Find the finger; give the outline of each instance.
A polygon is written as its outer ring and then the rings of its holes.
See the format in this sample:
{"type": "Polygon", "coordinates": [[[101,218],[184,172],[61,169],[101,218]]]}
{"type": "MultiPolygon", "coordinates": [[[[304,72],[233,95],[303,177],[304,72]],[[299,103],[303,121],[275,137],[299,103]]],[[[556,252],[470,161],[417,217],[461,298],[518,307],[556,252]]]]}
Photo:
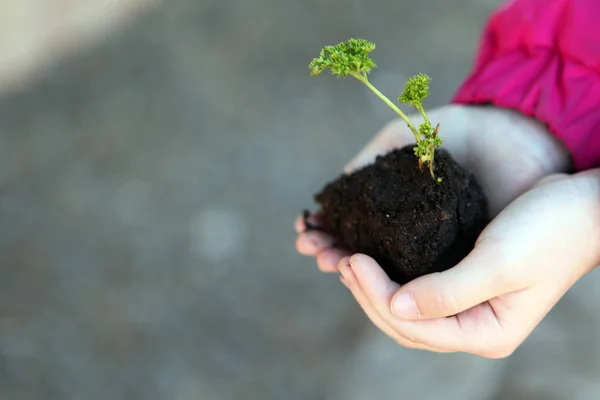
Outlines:
{"type": "Polygon", "coordinates": [[[305,216],[302,215],[297,218],[294,224],[295,229],[297,233],[301,233],[305,232],[308,228],[307,223],[314,227],[322,227],[324,223],[323,218],[323,214],[320,212],[311,214],[305,216]]]}
{"type": "Polygon", "coordinates": [[[391,314],[390,301],[398,285],[390,281],[385,273],[371,257],[361,256],[352,256],[351,265],[359,283],[369,301],[382,319],[394,331],[400,334],[410,342],[447,352],[469,352],[477,354],[485,350],[488,344],[498,342],[502,331],[493,311],[490,307],[478,306],[457,317],[433,319],[420,321],[404,321],[391,314]],[[463,326],[459,321],[460,316],[464,318],[463,323],[467,330],[463,332],[463,326]]]}
{"type": "Polygon", "coordinates": [[[503,294],[523,289],[527,286],[528,281],[524,279],[502,258],[502,249],[491,241],[484,241],[478,245],[467,257],[456,266],[444,272],[427,275],[416,279],[406,284],[393,295],[391,309],[394,315],[401,319],[408,320],[431,319],[452,316],[464,311],[495,297],[503,294]]]}
{"type": "Polygon", "coordinates": [[[572,282],[557,286],[556,281],[569,280],[556,277],[549,281],[538,282],[525,288],[500,295],[466,310],[453,317],[411,321],[396,319],[390,324],[393,328],[400,330],[410,339],[432,346],[454,349],[458,351],[475,354],[489,358],[504,358],[510,355],[520,345],[564,294],[572,282]]]}
{"type": "Polygon", "coordinates": [[[340,261],[339,268],[341,281],[352,293],[354,297],[370,320],[381,330],[389,336],[400,342],[405,342],[405,339],[401,337],[398,333],[394,332],[374,310],[361,288],[357,278],[354,273],[350,264],[350,257],[346,257],[340,261]]]}
{"type": "Polygon", "coordinates": [[[354,273],[350,264],[351,257],[345,257],[339,262],[340,280],[352,293],[354,298],[374,325],[387,335],[403,346],[408,348],[425,350],[439,352],[445,352],[428,346],[413,342],[404,337],[389,326],[374,308],[365,294],[358,279],[354,273]]]}
{"type": "Polygon", "coordinates": [[[306,229],[305,221],[303,216],[298,216],[294,224],[295,231],[298,233],[301,233],[305,231],[306,229]]]}
{"type": "Polygon", "coordinates": [[[551,183],[555,183],[562,180],[569,178],[569,175],[564,173],[557,173],[555,174],[549,175],[543,178],[539,181],[537,183],[534,187],[541,187],[551,183]]]}
{"type": "Polygon", "coordinates": [[[317,259],[317,264],[319,268],[322,272],[331,273],[338,273],[338,265],[344,257],[348,257],[352,254],[350,252],[344,249],[331,248],[325,250],[318,254],[317,259]]]}
{"type": "Polygon", "coordinates": [[[345,166],[344,171],[347,175],[366,166],[371,164],[375,161],[376,157],[380,155],[384,155],[388,153],[395,148],[386,144],[377,142],[377,138],[375,138],[373,142],[368,144],[366,148],[361,151],[345,166]]]}
{"type": "Polygon", "coordinates": [[[367,297],[373,305],[374,309],[380,314],[382,318],[387,319],[392,316],[389,305],[391,299],[393,295],[400,287],[397,283],[393,282],[389,278],[374,259],[368,256],[361,254],[354,254],[350,260],[350,265],[356,276],[367,297]]]}
{"type": "Polygon", "coordinates": [[[416,321],[408,321],[396,320],[393,326],[397,329],[402,329],[409,337],[431,346],[440,346],[493,359],[509,357],[533,330],[559,299],[560,295],[550,296],[551,301],[542,301],[540,306],[540,300],[547,300],[549,293],[543,293],[544,288],[532,287],[525,290],[510,293],[478,305],[454,317],[416,321]]]}
{"type": "Polygon", "coordinates": [[[453,317],[414,321],[406,321],[392,318],[390,325],[395,329],[401,331],[410,339],[431,347],[447,349],[453,351],[474,354],[489,358],[504,358],[509,348],[513,347],[513,341],[497,319],[495,311],[488,302],[477,305],[465,312],[453,317]]]}
{"type": "Polygon", "coordinates": [[[297,239],[296,244],[297,251],[303,255],[314,256],[318,254],[324,250],[332,247],[335,242],[335,238],[333,236],[323,232],[317,231],[307,231],[307,232],[300,234],[297,239]]]}
{"type": "Polygon", "coordinates": [[[396,148],[401,147],[414,141],[414,137],[409,132],[406,128],[406,125],[399,121],[395,120],[384,127],[344,168],[344,173],[350,173],[372,163],[377,156],[385,154],[396,148]]]}
{"type": "MultiPolygon", "coordinates": [[[[414,332],[405,330],[406,322],[400,321],[391,313],[390,306],[390,301],[394,293],[398,289],[399,285],[391,281],[374,259],[365,255],[357,254],[350,259],[350,264],[358,282],[363,291],[365,296],[379,317],[395,332],[402,335],[404,339],[412,343],[417,343],[431,347],[428,343],[424,343],[414,332]]],[[[446,346],[455,344],[450,341],[441,342],[446,346]]],[[[454,347],[440,347],[436,346],[434,348],[449,349],[454,347]]]]}

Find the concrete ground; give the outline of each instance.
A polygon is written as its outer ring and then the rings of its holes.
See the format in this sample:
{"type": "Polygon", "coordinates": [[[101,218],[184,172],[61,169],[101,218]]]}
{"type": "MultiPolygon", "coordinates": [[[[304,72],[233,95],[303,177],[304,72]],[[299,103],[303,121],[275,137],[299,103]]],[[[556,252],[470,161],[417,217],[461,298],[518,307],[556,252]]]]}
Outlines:
{"type": "Polygon", "coordinates": [[[359,85],[326,77],[308,78],[307,64],[322,45],[361,35],[378,43],[375,83],[391,95],[399,92],[407,75],[422,71],[435,77],[430,107],[446,103],[470,67],[482,24],[499,1],[463,0],[306,0],[302,1],[246,0],[173,0],[150,9],[131,26],[49,68],[27,86],[0,98],[0,398],[10,400],[44,399],[303,400],[423,399],[468,400],[600,399],[600,295],[598,274],[587,276],[564,299],[517,353],[508,360],[492,361],[461,355],[440,355],[403,349],[373,328],[336,277],[320,275],[312,261],[295,254],[292,221],[303,208],[312,205],[312,196],[392,115],[359,85]]]}

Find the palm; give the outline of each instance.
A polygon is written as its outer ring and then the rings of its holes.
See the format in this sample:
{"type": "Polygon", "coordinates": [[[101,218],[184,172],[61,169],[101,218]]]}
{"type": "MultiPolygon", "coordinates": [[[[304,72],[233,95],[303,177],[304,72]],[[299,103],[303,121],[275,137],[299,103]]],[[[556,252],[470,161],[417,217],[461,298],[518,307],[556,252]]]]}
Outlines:
{"type": "MultiPolygon", "coordinates": [[[[544,176],[551,173],[566,169],[568,161],[567,152],[562,146],[551,138],[543,127],[519,115],[504,110],[458,106],[447,106],[429,113],[431,121],[441,122],[440,136],[444,139],[444,147],[452,154],[456,161],[475,174],[488,198],[492,216],[496,215],[513,200],[525,192],[544,176]]],[[[401,120],[389,124],[373,138],[345,168],[346,173],[372,163],[377,156],[414,142],[414,136],[401,120]]],[[[310,231],[300,235],[297,242],[298,251],[303,254],[317,256],[318,267],[327,272],[335,272],[340,259],[349,254],[343,250],[331,248],[334,239],[321,232],[310,231]]],[[[296,230],[300,233],[306,229],[301,218],[296,223],[296,230]]],[[[421,121],[420,116],[416,115],[408,117],[416,123],[421,121]]],[[[312,223],[318,223],[315,216],[312,223]]]]}
{"type": "MultiPolygon", "coordinates": [[[[469,275],[474,268],[480,268],[484,265],[488,280],[470,287],[466,284],[456,290],[470,294],[467,300],[461,299],[462,306],[467,310],[452,310],[449,314],[457,314],[456,319],[464,334],[477,331],[477,327],[483,327],[490,332],[498,329],[497,335],[504,335],[508,332],[519,332],[520,340],[528,335],[572,284],[584,274],[594,256],[590,251],[586,238],[597,236],[598,230],[586,214],[588,209],[578,204],[568,208],[563,205],[573,203],[578,191],[577,178],[554,176],[541,182],[514,201],[499,214],[482,233],[472,253],[447,276],[459,277],[455,282],[471,282],[469,275]],[[572,221],[586,221],[586,224],[573,224],[572,221]]],[[[423,278],[422,282],[412,282],[418,285],[429,284],[428,278],[423,278]]],[[[466,341],[475,339],[466,337],[466,341]]]]}
{"type": "Polygon", "coordinates": [[[352,268],[344,271],[345,282],[366,313],[378,327],[403,345],[436,351],[461,351],[495,358],[510,355],[530,333],[569,288],[598,262],[597,243],[600,231],[593,215],[597,214],[598,172],[588,174],[584,173],[573,176],[554,176],[539,183],[505,208],[484,231],[473,251],[461,262],[451,270],[418,278],[401,288],[389,279],[375,261],[366,256],[355,257],[352,268]],[[411,294],[411,302],[419,312],[399,315],[396,308],[392,314],[394,296],[401,291],[411,294]]]}
{"type": "MultiPolygon", "coordinates": [[[[514,199],[523,193],[546,174],[554,172],[547,165],[548,157],[552,158],[550,153],[562,153],[563,149],[551,140],[549,135],[529,120],[524,120],[523,117],[506,111],[451,106],[432,112],[430,118],[441,123],[440,135],[444,140],[444,146],[459,163],[476,175],[489,200],[491,212],[495,215],[514,199]],[[525,135],[523,129],[527,130],[525,135]]],[[[394,121],[383,129],[346,167],[346,172],[350,172],[358,167],[369,164],[379,155],[414,142],[414,138],[402,121],[394,121]]],[[[414,115],[409,118],[419,121],[419,115],[414,115]]]]}

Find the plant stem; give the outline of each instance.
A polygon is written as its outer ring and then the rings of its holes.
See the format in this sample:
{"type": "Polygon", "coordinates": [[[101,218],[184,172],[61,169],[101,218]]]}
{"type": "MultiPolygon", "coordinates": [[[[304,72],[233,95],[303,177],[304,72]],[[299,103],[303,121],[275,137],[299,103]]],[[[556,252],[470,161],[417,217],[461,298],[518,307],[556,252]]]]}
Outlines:
{"type": "Polygon", "coordinates": [[[431,155],[431,160],[429,163],[431,177],[435,179],[434,168],[435,151],[435,147],[433,147],[431,155]]]}
{"type": "Polygon", "coordinates": [[[423,117],[425,122],[430,126],[430,122],[426,114],[422,105],[423,104],[416,104],[415,107],[420,113],[423,117]]]}
{"type": "Polygon", "coordinates": [[[376,88],[368,81],[367,77],[357,74],[351,73],[351,75],[363,83],[374,93],[402,118],[413,133],[417,141],[417,143],[421,141],[419,132],[412,123],[406,115],[392,102],[376,88]]]}

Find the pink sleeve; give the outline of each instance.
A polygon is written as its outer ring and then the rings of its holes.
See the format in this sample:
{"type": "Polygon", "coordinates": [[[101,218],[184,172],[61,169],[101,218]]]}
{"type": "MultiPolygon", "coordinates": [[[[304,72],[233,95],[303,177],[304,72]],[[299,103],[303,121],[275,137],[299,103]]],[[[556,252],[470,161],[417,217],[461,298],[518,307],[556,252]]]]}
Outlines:
{"type": "Polygon", "coordinates": [[[491,17],[486,28],[474,69],[459,89],[452,102],[463,104],[491,104],[520,111],[545,123],[553,134],[562,140],[570,151],[576,171],[600,167],[600,25],[600,0],[514,0],[508,2],[491,17]]]}

